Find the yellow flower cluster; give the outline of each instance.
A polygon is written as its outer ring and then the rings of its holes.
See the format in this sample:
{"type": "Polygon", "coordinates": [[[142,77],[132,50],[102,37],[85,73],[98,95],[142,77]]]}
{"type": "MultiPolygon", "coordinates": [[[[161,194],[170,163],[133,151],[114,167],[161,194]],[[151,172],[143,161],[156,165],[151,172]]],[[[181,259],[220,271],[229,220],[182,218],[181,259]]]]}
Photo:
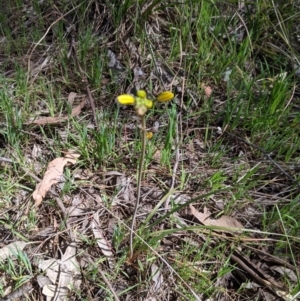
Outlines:
{"type": "MultiPolygon", "coordinates": [[[[134,105],[135,109],[137,115],[142,116],[147,112],[147,110],[152,108],[153,106],[153,101],[148,99],[147,100],[147,95],[145,91],[143,90],[138,90],[136,96],[134,96],[127,94],[119,95],[117,98],[118,103],[122,104],[123,105],[134,105]]],[[[171,100],[174,96],[175,95],[171,92],[167,91],[160,93],[156,99],[159,102],[166,102],[171,100]]]]}

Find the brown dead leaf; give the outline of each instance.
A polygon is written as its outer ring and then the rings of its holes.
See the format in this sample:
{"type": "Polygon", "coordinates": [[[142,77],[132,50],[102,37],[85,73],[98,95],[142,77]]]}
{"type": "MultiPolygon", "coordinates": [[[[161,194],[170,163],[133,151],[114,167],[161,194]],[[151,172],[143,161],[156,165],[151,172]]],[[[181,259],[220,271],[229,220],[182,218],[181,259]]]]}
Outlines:
{"type": "Polygon", "coordinates": [[[48,192],[52,185],[58,183],[63,175],[63,170],[65,166],[69,163],[74,164],[76,163],[76,158],[70,158],[67,153],[65,158],[61,157],[57,158],[50,162],[47,169],[41,182],[36,185],[36,189],[33,193],[33,198],[35,201],[35,206],[38,207],[41,203],[47,192],[48,192]]]}
{"type": "Polygon", "coordinates": [[[68,103],[72,106],[75,99],[77,95],[78,94],[74,92],[70,92],[68,98],[68,103]]]}
{"type": "Polygon", "coordinates": [[[99,209],[98,211],[94,213],[93,219],[91,223],[91,227],[95,238],[96,238],[98,246],[106,257],[107,257],[109,266],[112,270],[114,268],[115,264],[115,260],[113,256],[114,254],[112,250],[112,248],[110,244],[105,237],[100,227],[99,213],[99,209]]]}
{"type": "Polygon", "coordinates": [[[69,118],[67,117],[44,117],[46,118],[42,118],[28,122],[24,123],[27,124],[35,124],[39,125],[52,124],[60,123],[65,121],[69,118]]]}
{"type": "Polygon", "coordinates": [[[79,105],[78,105],[74,108],[72,109],[71,116],[74,117],[80,114],[81,111],[85,104],[85,98],[83,98],[79,105]]]}
{"type": "Polygon", "coordinates": [[[214,226],[232,228],[244,228],[242,224],[234,218],[224,215],[221,218],[217,219],[211,219],[210,217],[210,213],[207,208],[208,207],[204,207],[203,213],[202,213],[198,211],[191,205],[190,206],[191,212],[199,221],[205,225],[210,226],[214,226]]]}
{"type": "MultiPolygon", "coordinates": [[[[67,116],[63,116],[65,117],[48,117],[42,118],[24,123],[27,124],[35,124],[40,125],[51,124],[55,124],[63,122],[68,120],[70,118],[67,116]]],[[[85,98],[83,98],[79,105],[72,109],[71,116],[72,117],[74,117],[80,114],[81,111],[85,104],[85,98]]]]}

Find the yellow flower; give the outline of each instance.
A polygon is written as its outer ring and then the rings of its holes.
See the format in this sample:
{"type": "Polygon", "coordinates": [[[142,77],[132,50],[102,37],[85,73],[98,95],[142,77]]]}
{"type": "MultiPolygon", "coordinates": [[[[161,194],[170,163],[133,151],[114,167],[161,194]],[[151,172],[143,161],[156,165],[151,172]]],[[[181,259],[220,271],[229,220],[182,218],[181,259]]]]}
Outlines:
{"type": "Polygon", "coordinates": [[[163,92],[157,96],[156,100],[159,102],[167,102],[171,100],[173,97],[174,99],[174,95],[173,93],[169,91],[164,91],[166,92],[163,92]]]}
{"type": "Polygon", "coordinates": [[[122,94],[124,95],[119,95],[117,98],[117,100],[120,104],[125,105],[134,105],[135,103],[135,99],[132,95],[126,94],[122,94]]]}
{"type": "MultiPolygon", "coordinates": [[[[139,90],[136,92],[136,96],[133,96],[128,94],[118,95],[117,100],[120,104],[125,105],[134,105],[135,111],[137,115],[142,116],[147,112],[147,110],[152,108],[153,106],[153,101],[149,99],[147,99],[147,95],[145,91],[143,90],[139,90]]],[[[169,91],[165,91],[158,95],[159,96],[155,99],[159,102],[167,102],[171,100],[174,96],[174,94],[173,93],[169,91]]]]}
{"type": "Polygon", "coordinates": [[[147,132],[146,135],[147,139],[151,139],[153,136],[153,132],[147,132]]]}

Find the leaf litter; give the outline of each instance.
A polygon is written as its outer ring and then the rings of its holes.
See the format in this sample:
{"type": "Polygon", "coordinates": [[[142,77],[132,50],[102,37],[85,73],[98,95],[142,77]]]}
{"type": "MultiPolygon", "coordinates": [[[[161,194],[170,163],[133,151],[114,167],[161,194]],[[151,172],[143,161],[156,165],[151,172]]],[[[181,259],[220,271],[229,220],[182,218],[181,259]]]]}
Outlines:
{"type": "Polygon", "coordinates": [[[115,265],[114,260],[114,254],[112,251],[112,247],[111,245],[105,237],[100,227],[99,215],[99,211],[94,213],[92,223],[91,221],[91,226],[93,233],[98,245],[102,252],[107,258],[110,268],[114,268],[115,265]]]}
{"type": "MultiPolygon", "coordinates": [[[[81,249],[85,252],[86,257],[90,258],[91,262],[97,262],[103,255],[109,259],[112,258],[115,260],[119,259],[117,254],[115,254],[110,234],[111,234],[106,226],[106,221],[109,220],[98,207],[109,210],[109,206],[112,206],[114,211],[121,212],[117,216],[118,221],[130,217],[130,212],[131,204],[134,200],[134,182],[131,176],[128,176],[129,173],[133,173],[126,161],[124,164],[128,169],[125,174],[122,169],[119,169],[123,172],[124,176],[117,176],[117,183],[121,188],[119,191],[118,198],[113,198],[112,205],[109,203],[111,200],[112,194],[111,192],[114,187],[114,178],[112,175],[112,180],[99,188],[96,184],[94,180],[97,177],[91,178],[87,178],[84,185],[80,186],[80,180],[76,183],[86,197],[79,196],[80,200],[76,200],[76,195],[72,194],[71,199],[63,199],[64,204],[68,206],[71,202],[71,206],[67,208],[65,216],[67,219],[67,231],[58,232],[56,224],[54,228],[55,232],[48,235],[49,237],[44,241],[53,240],[54,242],[48,245],[52,248],[50,249],[60,248],[62,243],[66,243],[70,240],[70,236],[74,236],[78,242],[77,250],[80,244],[81,248],[88,237],[84,236],[82,240],[75,235],[76,231],[83,235],[83,234],[96,239],[97,243],[96,248],[90,248],[87,250],[81,249]],[[105,200],[100,202],[97,200],[103,196],[105,200]],[[71,227],[75,229],[74,231],[69,228],[71,227]],[[89,194],[91,190],[93,194],[89,194]]],[[[151,270],[151,274],[155,296],[148,296],[142,295],[142,289],[138,288],[132,295],[128,288],[133,284],[132,280],[139,277],[144,278],[145,272],[137,269],[139,271],[131,277],[123,278],[120,274],[117,279],[109,280],[113,282],[113,287],[116,287],[118,282],[123,282],[123,292],[128,289],[125,299],[130,300],[136,300],[136,298],[144,298],[149,297],[149,300],[165,300],[158,294],[160,289],[167,283],[168,278],[170,278],[166,271],[160,268],[158,269],[156,265],[150,261],[151,270]]],[[[183,108],[190,112],[199,105],[201,100],[198,94],[199,91],[192,89],[186,79],[181,83],[179,77],[171,75],[177,73],[172,70],[172,74],[166,70],[170,70],[161,62],[157,62],[157,65],[164,78],[164,85],[171,86],[175,89],[181,102],[177,102],[178,107],[183,108]],[[186,107],[185,101],[187,98],[191,99],[192,103],[190,107],[186,107]],[[187,88],[183,85],[188,83],[187,88]]],[[[198,187],[202,188],[201,181],[199,185],[198,178],[196,178],[197,174],[201,174],[201,177],[207,179],[213,173],[213,169],[209,170],[209,163],[207,163],[207,152],[206,154],[207,144],[207,140],[202,138],[200,133],[198,138],[189,140],[194,142],[199,141],[202,143],[200,151],[195,142],[196,147],[182,161],[183,162],[189,160],[190,170],[188,165],[183,167],[188,169],[188,174],[197,179],[195,182],[194,187],[191,185],[186,185],[185,189],[186,191],[190,190],[191,194],[197,192],[198,187]],[[200,162],[202,162],[203,166],[198,167],[200,162]]],[[[158,148],[160,149],[156,154],[158,158],[156,162],[150,162],[156,164],[155,169],[157,172],[152,178],[152,176],[146,179],[144,185],[145,185],[144,190],[152,191],[152,187],[156,188],[159,187],[158,193],[149,200],[147,192],[144,194],[143,199],[144,203],[141,209],[146,208],[151,208],[163,197],[158,196],[163,193],[168,186],[167,181],[161,180],[161,178],[168,177],[168,172],[165,172],[162,166],[157,167],[161,160],[161,147],[158,148]],[[158,181],[153,181],[154,177],[160,180],[158,181]]],[[[194,211],[191,209],[197,219],[205,225],[210,226],[221,227],[222,232],[226,232],[226,235],[234,235],[232,236],[227,236],[231,238],[237,233],[244,228],[236,219],[228,216],[223,216],[218,219],[212,219],[206,206],[203,213],[194,211]]],[[[158,81],[159,75],[157,70],[151,70],[147,69],[148,62],[150,55],[146,60],[139,52],[139,47],[134,46],[135,42],[132,38],[132,45],[128,54],[128,57],[132,56],[138,61],[137,65],[130,62],[131,66],[143,66],[142,72],[146,75],[150,74],[152,81],[153,79],[154,91],[155,93],[159,91],[161,85],[158,81]]],[[[54,277],[57,280],[57,270],[60,263],[56,257],[52,262],[54,266],[51,277],[43,280],[47,283],[41,286],[49,285],[42,291],[47,295],[48,293],[47,300],[53,298],[56,289],[56,297],[64,299],[69,292],[69,287],[60,285],[58,288],[57,282],[53,284],[54,277]]],[[[128,78],[128,69],[121,59],[117,59],[115,53],[108,53],[108,64],[110,69],[116,69],[114,74],[119,86],[123,89],[124,78],[128,78]],[[121,66],[120,68],[113,68],[116,66],[114,65],[121,66]]],[[[240,272],[244,269],[249,269],[248,274],[246,274],[245,281],[250,281],[249,276],[252,270],[254,276],[259,274],[262,282],[267,285],[270,284],[274,285],[275,289],[278,287],[270,282],[265,282],[269,275],[258,269],[255,273],[256,266],[252,264],[248,257],[236,255],[235,262],[239,265],[240,272]]],[[[72,109],[71,116],[62,116],[41,118],[33,122],[29,122],[26,124],[34,124],[41,125],[54,124],[59,125],[60,123],[68,121],[72,117],[77,116],[82,111],[84,104],[82,99],[82,102],[72,109]]],[[[67,163],[60,163],[60,172],[55,175],[53,180],[50,176],[46,182],[50,182],[47,184],[43,184],[46,186],[39,192],[39,201],[41,202],[46,196],[47,192],[51,189],[51,185],[54,185],[60,182],[63,177],[63,169],[68,164],[76,164],[69,160],[67,163]]],[[[146,22],[147,23],[146,32],[151,38],[150,42],[157,46],[157,50],[163,54],[163,48],[168,48],[168,43],[160,43],[159,38],[163,38],[160,32],[160,29],[151,26],[151,24],[146,22]],[[154,39],[152,40],[153,35],[158,42],[159,43],[155,43],[154,39]],[[158,44],[164,45],[161,48],[158,44]]],[[[53,214],[49,220],[54,224],[53,220],[57,219],[60,222],[60,211],[55,209],[55,213],[51,212],[51,208],[47,206],[46,211],[42,207],[39,207],[39,211],[43,225],[38,225],[35,227],[45,227],[46,230],[48,221],[46,216],[53,214]]],[[[167,237],[163,240],[169,242],[173,249],[169,250],[162,244],[158,245],[159,250],[164,251],[168,255],[168,259],[172,260],[173,253],[180,252],[183,247],[179,241],[172,242],[172,240],[167,237]]],[[[213,91],[217,106],[222,103],[222,99],[215,97],[219,92],[208,83],[205,80],[205,84],[199,83],[206,97],[205,99],[211,96],[213,91]]],[[[220,290],[225,291],[224,295],[217,298],[211,297],[205,300],[227,300],[233,296],[237,297],[236,290],[223,286],[220,290]]],[[[95,5],[95,12],[96,16],[98,11],[103,12],[97,16],[98,25],[103,22],[103,18],[109,20],[109,16],[106,16],[105,10],[101,11],[102,5],[96,1],[93,5],[95,5]]],[[[290,271],[274,267],[274,272],[281,274],[290,275],[291,280],[295,281],[295,278],[290,271]]],[[[130,32],[128,28],[123,30],[118,31],[119,38],[118,41],[122,44],[122,38],[128,36],[130,32]]],[[[109,89],[103,88],[101,92],[101,101],[106,103],[110,95],[107,91],[109,89]]],[[[83,291],[88,295],[95,287],[94,282],[90,282],[87,277],[88,288],[83,288],[83,291]],[[91,290],[89,289],[93,286],[91,290]]],[[[176,212],[176,216],[187,224],[183,224],[188,226],[188,221],[186,218],[186,212],[176,212]]],[[[75,93],[71,92],[67,100],[72,108],[76,97],[75,93]]],[[[215,271],[223,264],[221,259],[212,264],[215,271]]],[[[138,259],[140,264],[147,264],[143,253],[138,259]]],[[[65,277],[68,281],[63,278],[59,280],[60,284],[70,281],[72,283],[73,279],[65,277]]],[[[167,32],[167,28],[170,24],[163,25],[158,23],[157,21],[158,27],[161,26],[161,29],[167,32]]],[[[55,254],[54,250],[53,253],[47,254],[47,256],[60,257],[65,253],[55,254]]],[[[192,118],[190,118],[188,126],[189,129],[195,125],[192,118]]],[[[213,135],[215,135],[214,131],[210,128],[206,127],[205,130],[213,135]]],[[[98,269],[105,269],[106,263],[104,264],[97,264],[98,269]]],[[[140,81],[135,84],[142,86],[142,87],[148,84],[140,81]]],[[[90,167],[91,172],[94,173],[98,172],[97,168],[90,167]]],[[[111,78],[103,76],[106,83],[110,82],[111,78]]],[[[115,50],[114,43],[110,41],[110,48],[115,50]]],[[[118,55],[118,58],[122,57],[126,51],[124,46],[122,55],[118,55]]],[[[174,281],[173,287],[180,288],[181,284],[177,285],[174,281]]],[[[89,300],[94,300],[95,295],[89,295],[89,300]]],[[[144,216],[149,213],[148,209],[146,213],[142,212],[141,216],[144,216]]],[[[184,238],[189,237],[188,233],[184,232],[184,238]]],[[[125,273],[126,269],[122,266],[120,269],[125,273]]],[[[153,165],[149,164],[148,174],[150,168],[154,168],[153,165]]],[[[202,265],[209,265],[209,262],[203,262],[202,265]]],[[[252,221],[250,215],[246,221],[252,221]]],[[[124,38],[127,46],[128,38],[124,38]]],[[[214,139],[213,138],[208,143],[213,143],[214,139]]],[[[183,153],[188,150],[183,147],[183,153]]],[[[153,17],[155,17],[157,13],[153,12],[153,17]]],[[[167,12],[172,14],[174,13],[171,10],[167,12]]],[[[223,240],[219,240],[220,244],[224,242],[223,240]]],[[[260,261],[255,263],[260,266],[260,261]]],[[[174,299],[170,298],[168,300],[176,300],[175,296],[174,299]]],[[[110,26],[109,22],[106,22],[108,27],[110,26]]],[[[135,76],[139,72],[133,72],[135,76]]],[[[232,277],[237,277],[232,273],[231,273],[232,277]]],[[[102,39],[102,34],[100,29],[100,35],[102,39]]],[[[110,216],[112,212],[107,211],[110,216]]],[[[105,299],[102,294],[100,298],[105,299]]],[[[139,81],[135,77],[134,81],[139,81]]],[[[95,162],[90,162],[91,166],[95,162]]],[[[264,195],[265,200],[268,196],[264,195]]],[[[167,289],[172,290],[171,286],[167,289]]],[[[253,251],[251,255],[256,254],[253,251]]],[[[114,266],[109,264],[110,268],[114,266]]],[[[49,270],[52,268],[48,265],[49,270]]],[[[107,271],[108,274],[112,269],[107,271]]],[[[283,291],[280,287],[278,290],[283,291]]],[[[125,15],[123,19],[127,19],[125,15]]],[[[41,71],[38,75],[42,75],[41,71]]],[[[79,82],[75,82],[76,86],[79,82]]],[[[126,152],[127,150],[127,142],[126,144],[126,152]]],[[[144,52],[147,52],[146,47],[144,52]]],[[[168,121],[165,125],[168,126],[168,121]]],[[[61,222],[66,222],[63,219],[61,222]]],[[[237,247],[240,244],[236,243],[237,247]]],[[[98,29],[102,27],[99,25],[98,29]]],[[[229,160],[230,162],[230,158],[225,158],[229,160]]],[[[197,247],[200,249],[201,245],[197,247]]],[[[112,167],[114,170],[115,166],[112,167]]],[[[46,173],[43,180],[44,181],[46,173]]]]}
{"type": "MultiPolygon", "coordinates": [[[[249,257],[245,255],[236,247],[233,252],[230,256],[232,261],[239,266],[240,270],[252,276],[252,279],[258,284],[263,286],[270,291],[275,295],[286,300],[290,300],[291,294],[288,292],[283,284],[278,282],[270,275],[262,269],[259,265],[252,262],[249,257]]],[[[240,235],[242,229],[244,228],[242,224],[237,220],[235,218],[224,215],[218,219],[211,219],[210,217],[211,215],[206,206],[204,208],[202,213],[196,210],[194,206],[190,205],[191,213],[203,224],[207,226],[213,226],[218,227],[214,231],[230,232],[230,237],[235,237],[232,235],[240,235]],[[238,228],[238,231],[234,230],[238,228]]],[[[280,271],[286,270],[282,266],[280,270],[277,266],[277,270],[280,271]]],[[[218,282],[223,283],[223,280],[219,279],[218,278],[218,282]]],[[[219,238],[217,238],[215,243],[219,243],[219,238]]],[[[243,239],[242,237],[238,237],[239,241],[243,239]]]]}
{"type": "MultiPolygon", "coordinates": [[[[205,225],[209,226],[213,226],[229,228],[236,228],[240,229],[244,228],[243,226],[239,221],[232,217],[224,215],[222,216],[218,219],[211,219],[210,217],[211,215],[206,206],[204,208],[202,213],[198,211],[191,205],[190,206],[191,212],[199,221],[205,225]]],[[[231,229],[227,229],[225,230],[229,230],[231,229]]]]}
{"type": "Polygon", "coordinates": [[[15,241],[5,246],[0,249],[0,262],[8,258],[8,257],[17,256],[18,252],[23,250],[26,247],[27,243],[23,241],[15,241]]]}
{"type": "Polygon", "coordinates": [[[154,262],[151,266],[151,282],[152,282],[148,290],[148,293],[146,299],[145,297],[145,301],[155,301],[160,300],[163,298],[165,298],[165,295],[163,289],[164,280],[163,275],[161,272],[161,270],[154,262]]]}
{"type": "Polygon", "coordinates": [[[35,189],[33,193],[33,198],[35,201],[35,206],[38,207],[42,202],[43,198],[45,198],[46,194],[50,189],[52,185],[56,184],[63,180],[63,170],[65,166],[69,163],[71,164],[75,164],[80,156],[80,155],[73,152],[67,152],[64,157],[57,158],[50,162],[45,173],[43,178],[41,182],[37,184],[35,189]]]}
{"type": "Polygon", "coordinates": [[[47,284],[43,285],[42,289],[42,293],[48,298],[54,298],[54,300],[60,300],[65,301],[69,300],[69,295],[70,291],[79,290],[82,281],[81,278],[81,272],[79,263],[76,258],[77,252],[77,247],[75,242],[72,242],[66,249],[62,256],[63,257],[59,260],[53,258],[41,261],[38,267],[45,272],[51,284],[47,284]]]}

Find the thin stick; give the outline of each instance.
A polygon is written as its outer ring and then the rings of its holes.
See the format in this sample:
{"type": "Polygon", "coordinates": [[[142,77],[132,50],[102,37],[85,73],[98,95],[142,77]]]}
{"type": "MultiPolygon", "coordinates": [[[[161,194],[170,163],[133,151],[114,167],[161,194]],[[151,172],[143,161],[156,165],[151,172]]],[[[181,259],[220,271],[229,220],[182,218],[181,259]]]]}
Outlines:
{"type": "Polygon", "coordinates": [[[137,187],[137,196],[136,200],[133,214],[132,219],[130,234],[130,254],[129,258],[132,258],[133,254],[133,249],[134,229],[136,216],[140,198],[141,194],[141,182],[145,156],[146,138],[146,121],[145,116],[144,114],[141,118],[142,124],[141,135],[142,133],[142,146],[140,159],[138,172],[137,187]]]}

